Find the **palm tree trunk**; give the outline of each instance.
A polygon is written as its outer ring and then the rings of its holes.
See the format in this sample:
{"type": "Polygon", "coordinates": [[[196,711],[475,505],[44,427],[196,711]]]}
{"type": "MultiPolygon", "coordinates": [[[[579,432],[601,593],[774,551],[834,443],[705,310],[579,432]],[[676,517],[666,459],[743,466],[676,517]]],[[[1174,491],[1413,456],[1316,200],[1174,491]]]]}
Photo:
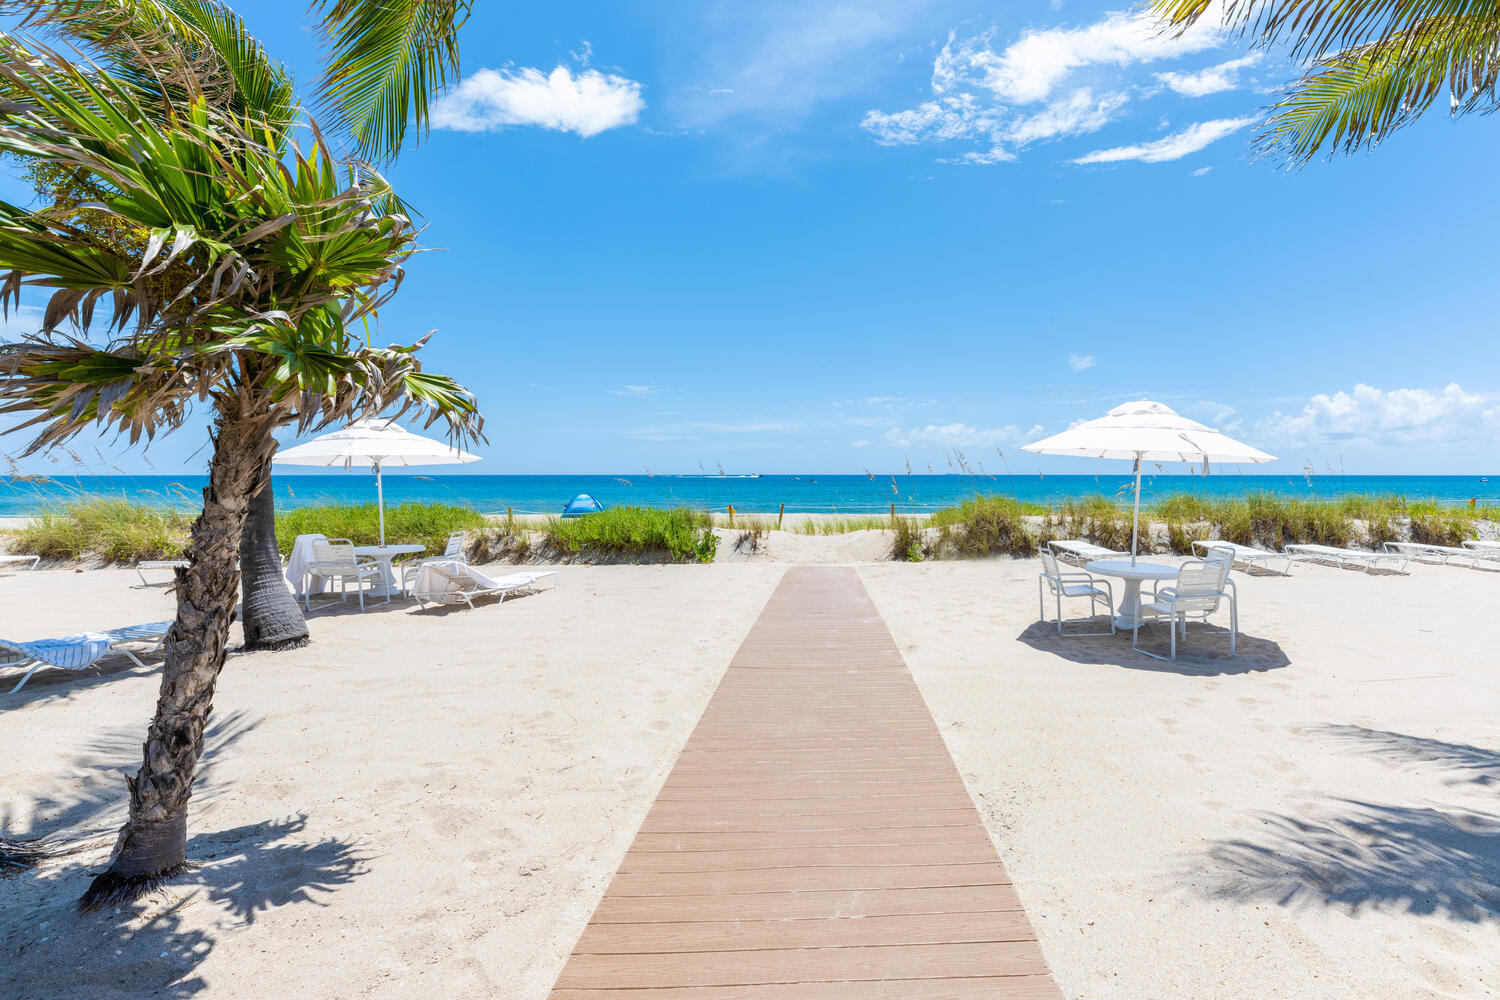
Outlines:
{"type": "Polygon", "coordinates": [[[153,888],[162,880],[190,868],[186,854],[187,806],[238,597],[239,583],[238,546],[252,496],[266,480],[275,446],[270,415],[245,413],[234,400],[221,404],[203,509],[193,526],[186,555],[191,565],[178,573],[178,611],[165,643],[166,655],[156,711],[143,748],[143,765],[134,779],[127,779],[131,799],[129,817],[118,838],[109,869],[95,878],[78,904],[82,910],[128,902],[153,888]]]}
{"type": "Polygon", "coordinates": [[[309,643],[309,635],[302,610],[283,578],[276,539],[274,492],[268,475],[265,482],[252,498],[239,549],[243,593],[241,617],[245,650],[282,650],[301,647],[309,643]]]}

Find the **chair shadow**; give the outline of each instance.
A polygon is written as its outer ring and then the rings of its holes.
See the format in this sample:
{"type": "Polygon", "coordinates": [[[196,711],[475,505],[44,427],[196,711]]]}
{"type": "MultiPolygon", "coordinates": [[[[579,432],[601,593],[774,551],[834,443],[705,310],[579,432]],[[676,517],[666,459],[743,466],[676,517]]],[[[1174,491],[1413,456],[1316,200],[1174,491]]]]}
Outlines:
{"type": "MultiPolygon", "coordinates": [[[[1277,642],[1240,632],[1236,640],[1236,655],[1229,656],[1229,632],[1227,628],[1195,622],[1189,624],[1187,641],[1178,636],[1176,661],[1155,659],[1131,648],[1131,633],[1127,629],[1099,636],[1058,636],[1056,621],[1038,621],[1031,624],[1017,636],[1017,640],[1035,649],[1075,663],[1118,666],[1122,668],[1196,676],[1236,675],[1285,668],[1291,662],[1277,642]]],[[[1140,641],[1142,647],[1165,657],[1169,653],[1170,637],[1165,622],[1142,627],[1140,641]]],[[[1084,631],[1105,631],[1109,620],[1101,616],[1093,619],[1070,620],[1065,626],[1084,631]]]]}
{"type": "Polygon", "coordinates": [[[1389,731],[1376,730],[1354,725],[1329,724],[1309,730],[1349,745],[1351,752],[1376,757],[1394,765],[1438,765],[1451,769],[1456,773],[1442,779],[1448,785],[1473,784],[1485,787],[1500,785],[1500,751],[1389,731]]]}
{"type": "MultiPolygon", "coordinates": [[[[1318,905],[1342,907],[1353,916],[1364,908],[1440,917],[1463,923],[1500,924],[1500,816],[1462,809],[1417,808],[1331,798],[1325,802],[1341,813],[1331,820],[1306,818],[1288,814],[1256,814],[1262,825],[1255,838],[1221,842],[1210,849],[1209,858],[1224,871],[1219,882],[1204,889],[1209,898],[1245,904],[1272,903],[1281,906],[1318,905]]],[[[1201,881],[1201,869],[1193,877],[1201,881]]]]}
{"type": "Polygon", "coordinates": [[[197,970],[223,937],[226,921],[198,912],[189,927],[183,913],[201,898],[197,889],[237,918],[239,927],[251,925],[266,911],[288,905],[326,905],[323,898],[365,873],[367,856],[348,841],[329,838],[312,843],[284,842],[305,830],[305,815],[190,836],[187,855],[201,866],[135,905],[101,913],[79,914],[73,904],[82,889],[83,870],[64,871],[21,884],[15,908],[28,914],[12,928],[0,927],[0,966],[20,981],[36,984],[35,996],[97,997],[107,994],[97,986],[102,979],[128,981],[129,991],[111,991],[108,996],[188,998],[205,994],[209,985],[197,970]]]}

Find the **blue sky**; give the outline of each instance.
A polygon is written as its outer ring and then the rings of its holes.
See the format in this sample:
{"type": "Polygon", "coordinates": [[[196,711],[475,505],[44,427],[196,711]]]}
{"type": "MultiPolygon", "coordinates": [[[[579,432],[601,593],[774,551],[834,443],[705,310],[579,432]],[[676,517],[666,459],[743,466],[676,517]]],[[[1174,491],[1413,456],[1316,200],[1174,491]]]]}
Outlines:
{"type": "MultiPolygon", "coordinates": [[[[874,472],[945,467],[947,449],[988,457],[999,447],[1015,471],[1096,471],[1078,460],[1020,457],[1019,444],[1132,399],[1151,396],[1282,457],[1269,471],[1344,469],[1351,473],[1492,473],[1500,429],[1494,233],[1500,209],[1491,192],[1500,139],[1495,121],[1431,115],[1375,152],[1286,172],[1251,155],[1255,115],[1293,72],[1287,61],[1206,32],[1166,41],[1127,7],[1078,3],[864,2],[513,5],[481,1],[463,36],[464,82],[440,105],[439,126],[387,173],[426,218],[428,247],[383,317],[383,340],[406,342],[433,329],[426,366],[458,376],[479,395],[490,437],[471,473],[761,471],[874,472]]],[[[302,0],[238,5],[260,37],[310,83],[319,50],[302,0]]],[[[200,420],[142,453],[101,445],[108,463],[129,471],[199,472],[207,433],[200,420]]],[[[102,472],[91,438],[75,449],[102,472]]]]}

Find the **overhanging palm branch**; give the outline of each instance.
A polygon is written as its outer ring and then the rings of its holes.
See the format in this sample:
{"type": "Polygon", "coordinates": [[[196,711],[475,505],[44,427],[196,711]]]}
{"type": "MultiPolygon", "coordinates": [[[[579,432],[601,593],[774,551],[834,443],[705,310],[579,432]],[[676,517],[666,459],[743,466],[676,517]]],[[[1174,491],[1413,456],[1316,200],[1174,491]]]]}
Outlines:
{"type": "Polygon", "coordinates": [[[459,73],[458,31],[471,12],[473,0],[321,0],[324,31],[332,52],[319,92],[321,113],[334,126],[352,136],[359,156],[374,159],[392,158],[402,146],[409,120],[422,130],[427,126],[430,98],[443,90],[459,73]]]}
{"type": "Polygon", "coordinates": [[[290,128],[297,119],[298,105],[291,77],[251,34],[237,14],[216,0],[0,0],[0,14],[20,17],[22,26],[44,29],[76,45],[115,77],[131,86],[146,107],[164,110],[161,95],[177,100],[200,91],[212,106],[225,109],[239,117],[254,117],[278,131],[290,128]]]}
{"type": "MultiPolygon", "coordinates": [[[[1309,69],[1272,107],[1257,141],[1266,152],[1300,163],[1324,152],[1351,152],[1374,145],[1418,117],[1445,94],[1452,115],[1500,111],[1500,0],[1231,0],[1224,8],[1224,26],[1252,36],[1258,46],[1286,43],[1294,56],[1309,61],[1309,69]]],[[[1152,8],[1168,25],[1183,30],[1211,11],[1210,0],[1153,0],[1152,8]]]]}
{"type": "Polygon", "coordinates": [[[141,105],[132,86],[102,71],[83,72],[36,45],[0,37],[0,81],[17,100],[0,111],[0,152],[64,165],[93,177],[101,194],[85,210],[121,218],[150,235],[142,251],[98,241],[78,221],[79,209],[48,205],[32,212],[0,202],[0,286],[8,311],[26,287],[51,290],[39,336],[0,347],[0,413],[32,412],[37,435],[29,450],[52,446],[92,424],[114,428],[135,441],[182,423],[193,400],[250,405],[276,424],[294,421],[305,429],[387,409],[419,407],[449,422],[459,436],[478,432],[480,421],[471,396],[452,380],[422,372],[412,346],[378,348],[356,333],[398,287],[405,261],[418,249],[410,221],[383,209],[392,196],[384,179],[366,168],[338,163],[314,129],[308,155],[292,142],[287,161],[274,148],[285,133],[209,109],[202,96],[172,108],[168,127],[141,105]],[[95,345],[59,329],[65,323],[85,334],[102,305],[112,339],[95,345]]]}

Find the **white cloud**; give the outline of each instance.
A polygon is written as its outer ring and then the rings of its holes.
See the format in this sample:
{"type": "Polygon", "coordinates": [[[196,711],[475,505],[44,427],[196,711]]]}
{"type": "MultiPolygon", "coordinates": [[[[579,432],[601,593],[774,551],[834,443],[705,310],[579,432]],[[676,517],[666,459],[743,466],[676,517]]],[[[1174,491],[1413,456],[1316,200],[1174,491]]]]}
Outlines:
{"type": "MultiPolygon", "coordinates": [[[[868,110],[861,124],[881,145],[906,146],[930,143],[977,142],[982,146],[943,157],[942,163],[986,164],[1013,161],[1027,145],[1093,133],[1114,121],[1134,98],[1149,99],[1167,92],[1201,95],[1236,86],[1238,72],[1264,58],[1258,53],[1199,69],[1165,71],[1143,80],[1131,70],[1143,64],[1183,58],[1221,45],[1222,13],[1217,1],[1193,27],[1180,35],[1163,31],[1157,18],[1146,11],[1110,12],[1089,24],[1028,30],[1006,44],[997,44],[994,30],[974,35],[951,31],[933,63],[930,85],[934,98],[902,111],[868,110]]],[[[1210,132],[1224,122],[1202,123],[1157,148],[1144,146],[1135,158],[1171,159],[1186,153],[1173,153],[1176,146],[1195,141],[1207,146],[1210,132]]],[[[1089,154],[1103,158],[1073,162],[1109,162],[1111,158],[1124,159],[1135,146],[1089,154]]]]}
{"type": "Polygon", "coordinates": [[[1072,161],[1076,164],[1108,163],[1133,160],[1151,163],[1176,160],[1202,149],[1214,142],[1252,123],[1254,118],[1219,119],[1196,123],[1178,132],[1157,140],[1143,143],[1093,151],[1072,161]]]}
{"type": "Polygon", "coordinates": [[[1068,358],[1068,364],[1071,369],[1076,372],[1080,372],[1092,367],[1096,364],[1096,358],[1092,355],[1080,355],[1076,353],[1071,353],[1068,358]]]}
{"type": "Polygon", "coordinates": [[[647,385],[641,385],[627,384],[606,391],[610,394],[638,398],[643,398],[665,391],[658,387],[647,385]]]}
{"type": "Polygon", "coordinates": [[[1500,439],[1500,396],[1465,391],[1455,382],[1439,390],[1412,388],[1383,390],[1361,383],[1351,390],[1312,396],[1299,413],[1283,414],[1279,412],[1255,425],[1257,432],[1266,438],[1301,445],[1375,446],[1413,443],[1471,445],[1500,439]]]}
{"type": "Polygon", "coordinates": [[[1156,74],[1156,78],[1176,93],[1188,97],[1199,97],[1234,89],[1238,86],[1238,71],[1258,63],[1263,59],[1264,53],[1256,52],[1243,57],[1215,65],[1193,73],[1165,72],[1156,74]]]}
{"type": "MultiPolygon", "coordinates": [[[[37,334],[40,330],[43,317],[43,307],[31,305],[12,305],[5,316],[0,317],[0,337],[7,341],[14,341],[37,334]]],[[[96,323],[100,321],[102,310],[96,312],[95,319],[96,323]]]]}
{"type": "Polygon", "coordinates": [[[909,429],[893,428],[887,432],[886,439],[889,446],[904,447],[921,444],[945,446],[965,446],[986,445],[1027,440],[1042,432],[1039,425],[1025,431],[1013,425],[984,429],[958,422],[944,425],[929,424],[924,427],[909,429]]]}
{"type": "Polygon", "coordinates": [[[1200,167],[1190,172],[1190,176],[1199,177],[1207,175],[1213,169],[1212,166],[1203,166],[1205,167],[1200,167]]]}
{"type": "Polygon", "coordinates": [[[457,87],[434,103],[432,121],[434,128],[473,132],[527,125],[575,133],[586,138],[612,128],[634,124],[645,106],[639,82],[587,68],[576,74],[561,64],[545,75],[535,67],[507,70],[482,69],[462,80],[457,87]]]}
{"type": "Polygon", "coordinates": [[[1210,14],[1180,36],[1161,31],[1159,20],[1146,12],[1114,12],[1091,24],[1076,28],[1056,28],[1026,31],[1018,40],[998,51],[991,45],[992,33],[959,39],[953,31],[934,63],[931,88],[938,94],[969,87],[983,88],[1005,103],[1020,104],[1044,101],[1075,70],[1104,63],[1119,66],[1178,57],[1220,45],[1219,18],[1210,14]]]}

